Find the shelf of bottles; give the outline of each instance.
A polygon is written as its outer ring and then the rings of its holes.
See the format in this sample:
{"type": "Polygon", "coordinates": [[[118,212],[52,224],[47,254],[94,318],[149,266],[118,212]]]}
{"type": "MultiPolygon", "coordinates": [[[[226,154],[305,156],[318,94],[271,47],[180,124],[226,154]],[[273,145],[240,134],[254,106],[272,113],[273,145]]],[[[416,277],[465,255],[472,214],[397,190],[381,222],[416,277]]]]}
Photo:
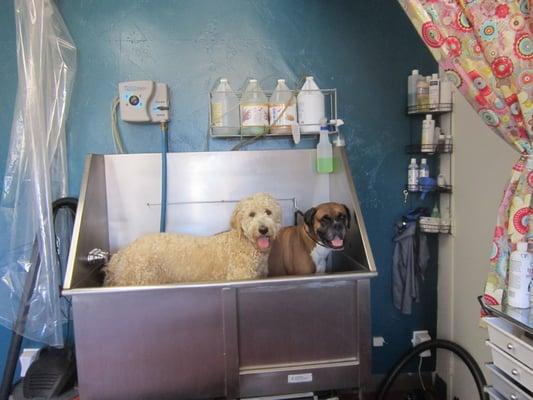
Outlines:
{"type": "Polygon", "coordinates": [[[447,113],[452,111],[452,103],[439,103],[437,104],[423,104],[411,106],[407,106],[407,115],[426,114],[432,114],[447,113]]]}
{"type": "Polygon", "coordinates": [[[405,150],[407,154],[420,155],[426,155],[443,154],[452,153],[453,149],[453,144],[435,144],[429,145],[415,144],[405,145],[405,150]]]}
{"type": "MultiPolygon", "coordinates": [[[[209,123],[208,127],[209,135],[214,138],[238,138],[263,137],[284,137],[291,136],[296,129],[301,136],[319,135],[320,125],[316,123],[311,124],[299,123],[297,115],[297,111],[292,125],[281,127],[275,124],[276,121],[269,121],[269,125],[247,127],[246,131],[239,126],[217,126],[213,121],[213,105],[212,93],[209,94],[209,123]]],[[[337,121],[337,93],[336,89],[321,89],[319,90],[306,90],[305,93],[321,92],[324,97],[325,114],[324,117],[329,121],[337,121]]],[[[297,106],[297,97],[301,90],[291,90],[291,96],[289,101],[285,103],[285,107],[293,102],[297,106]]],[[[337,129],[335,123],[328,125],[330,126],[329,133],[337,133],[337,129]]],[[[243,91],[233,91],[239,100],[239,105],[243,94],[243,91]]],[[[270,99],[272,91],[262,91],[270,99]]],[[[239,109],[239,119],[242,120],[241,107],[237,106],[239,109]]],[[[217,118],[222,120],[223,114],[217,118]]],[[[229,109],[228,113],[233,110],[229,109]]]]}

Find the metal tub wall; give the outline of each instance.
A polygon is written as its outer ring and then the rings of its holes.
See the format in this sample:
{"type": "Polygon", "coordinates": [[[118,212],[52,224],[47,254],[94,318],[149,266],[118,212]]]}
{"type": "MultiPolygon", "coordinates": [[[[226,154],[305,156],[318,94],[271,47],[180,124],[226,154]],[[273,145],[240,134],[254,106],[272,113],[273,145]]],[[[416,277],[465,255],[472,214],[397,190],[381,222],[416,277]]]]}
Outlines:
{"type": "Polygon", "coordinates": [[[183,398],[246,397],[341,388],[358,388],[367,382],[370,369],[369,280],[376,272],[356,194],[343,151],[336,148],[335,174],[317,175],[314,171],[314,150],[298,150],[226,153],[169,154],[168,230],[198,234],[210,234],[227,229],[230,214],[237,200],[258,191],[270,192],[279,200],[284,211],[284,224],[294,224],[296,207],[302,210],[324,201],[341,201],[355,212],[345,251],[332,257],[325,275],[232,282],[220,282],[143,287],[103,288],[101,273],[86,260],[88,252],[96,247],[113,252],[142,234],[157,231],[159,213],[160,169],[159,155],[88,156],[65,284],[64,294],[72,297],[80,391],[83,399],[183,398]]]}

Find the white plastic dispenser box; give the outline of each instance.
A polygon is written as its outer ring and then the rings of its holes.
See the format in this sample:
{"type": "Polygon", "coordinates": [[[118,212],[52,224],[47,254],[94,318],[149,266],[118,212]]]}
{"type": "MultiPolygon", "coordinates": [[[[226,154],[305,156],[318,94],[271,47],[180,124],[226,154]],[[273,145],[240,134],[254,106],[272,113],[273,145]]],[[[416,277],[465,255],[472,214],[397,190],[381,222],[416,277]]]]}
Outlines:
{"type": "Polygon", "coordinates": [[[149,80],[137,81],[123,82],[119,83],[119,89],[120,111],[121,119],[127,122],[139,122],[156,123],[169,121],[169,97],[168,86],[164,83],[159,83],[149,80]]]}

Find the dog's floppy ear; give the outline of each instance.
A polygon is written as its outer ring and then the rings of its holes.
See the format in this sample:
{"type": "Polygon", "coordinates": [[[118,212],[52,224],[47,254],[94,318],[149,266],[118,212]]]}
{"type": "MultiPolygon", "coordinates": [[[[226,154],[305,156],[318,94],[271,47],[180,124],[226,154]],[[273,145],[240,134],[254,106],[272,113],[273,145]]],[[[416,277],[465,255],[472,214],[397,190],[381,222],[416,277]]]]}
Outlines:
{"type": "Polygon", "coordinates": [[[235,207],[232,213],[231,219],[230,220],[230,224],[231,228],[237,230],[241,231],[241,220],[242,216],[241,214],[242,208],[241,203],[238,203],[235,207]]]}
{"type": "Polygon", "coordinates": [[[304,220],[305,224],[309,226],[311,228],[313,228],[313,221],[317,210],[313,207],[305,212],[304,216],[304,220]]]}
{"type": "Polygon", "coordinates": [[[344,209],[345,207],[347,221],[346,228],[349,229],[351,224],[351,213],[348,207],[344,204],[343,203],[344,209]]]}

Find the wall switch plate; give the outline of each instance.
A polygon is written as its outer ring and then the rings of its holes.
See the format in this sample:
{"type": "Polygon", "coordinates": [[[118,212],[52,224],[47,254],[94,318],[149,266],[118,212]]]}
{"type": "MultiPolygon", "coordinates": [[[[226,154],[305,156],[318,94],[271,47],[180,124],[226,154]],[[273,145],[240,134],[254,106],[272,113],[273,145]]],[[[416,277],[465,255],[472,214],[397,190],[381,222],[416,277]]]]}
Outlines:
{"type": "Polygon", "coordinates": [[[386,342],[385,343],[384,337],[380,336],[374,336],[373,339],[373,347],[383,347],[386,342]]]}

